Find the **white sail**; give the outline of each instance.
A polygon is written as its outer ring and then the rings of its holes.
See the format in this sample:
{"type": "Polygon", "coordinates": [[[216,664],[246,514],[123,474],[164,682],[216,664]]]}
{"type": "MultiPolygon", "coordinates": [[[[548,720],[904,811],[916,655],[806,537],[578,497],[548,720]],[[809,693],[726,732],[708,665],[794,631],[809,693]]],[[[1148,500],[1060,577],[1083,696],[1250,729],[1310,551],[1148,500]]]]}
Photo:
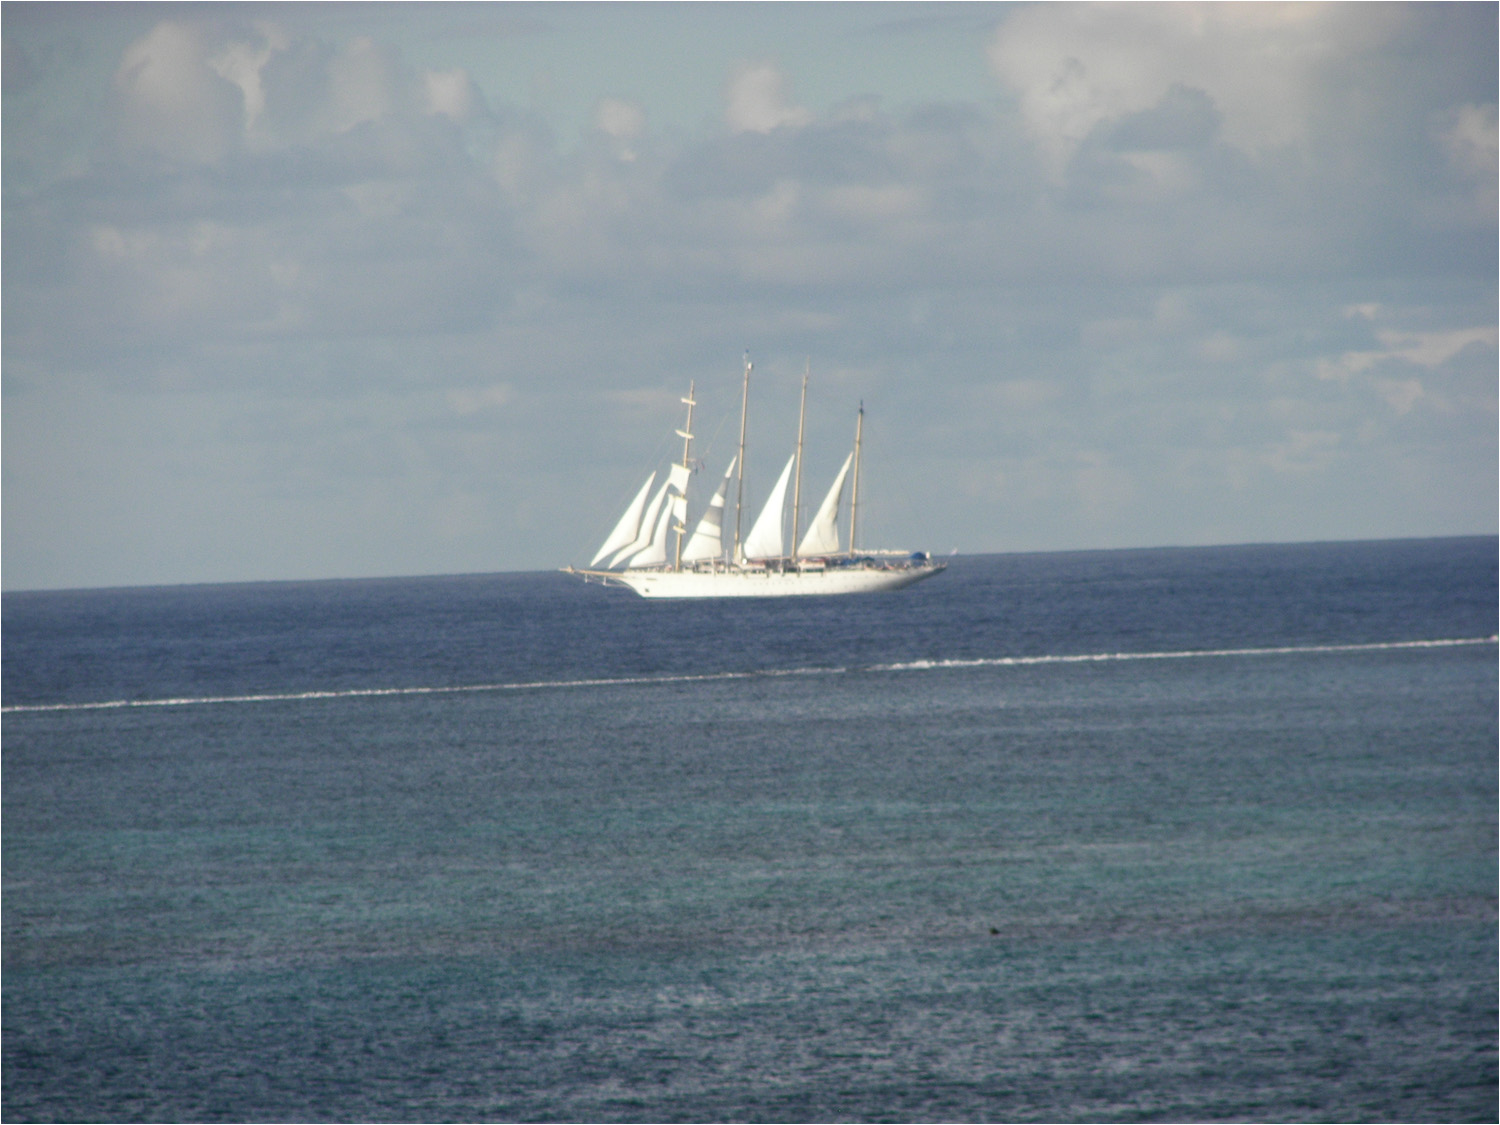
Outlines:
{"type": "Polygon", "coordinates": [[[770,498],[752,528],[743,545],[743,556],[748,559],[778,558],[784,556],[783,533],[785,495],[791,472],[796,459],[794,454],[789,459],[772,491],[770,498]]]}
{"type": "Polygon", "coordinates": [[[670,501],[663,507],[657,519],[651,540],[647,546],[628,560],[627,567],[634,569],[664,565],[668,562],[667,545],[668,534],[675,520],[680,521],[685,515],[685,490],[690,477],[690,470],[684,466],[673,464],[670,469],[668,481],[663,486],[670,501]]]}
{"type": "Polygon", "coordinates": [[[637,536],[623,549],[614,556],[609,563],[608,567],[616,567],[632,556],[648,547],[652,541],[655,528],[670,481],[664,481],[652,498],[642,518],[637,536]]]}
{"type": "Polygon", "coordinates": [[[642,550],[630,558],[626,564],[627,568],[634,569],[664,565],[667,560],[666,542],[672,522],[670,505],[663,508],[656,522],[654,533],[651,542],[642,550]]]}
{"type": "Polygon", "coordinates": [[[837,554],[840,550],[837,522],[843,488],[853,457],[852,452],[846,459],[833,485],[816,514],[798,548],[798,556],[824,556],[837,554]]]}
{"type": "Polygon", "coordinates": [[[675,464],[670,467],[668,480],[671,499],[671,511],[679,527],[685,527],[687,510],[687,490],[692,471],[684,465],[675,464]]]}
{"type": "Polygon", "coordinates": [[[736,456],[731,462],[725,476],[693,534],[683,549],[682,562],[689,563],[709,560],[719,557],[722,552],[721,532],[728,485],[738,461],[736,456]]]}
{"type": "Polygon", "coordinates": [[[650,488],[655,480],[656,473],[653,471],[589,565],[595,566],[606,556],[632,543],[639,534],[642,514],[650,488]]]}

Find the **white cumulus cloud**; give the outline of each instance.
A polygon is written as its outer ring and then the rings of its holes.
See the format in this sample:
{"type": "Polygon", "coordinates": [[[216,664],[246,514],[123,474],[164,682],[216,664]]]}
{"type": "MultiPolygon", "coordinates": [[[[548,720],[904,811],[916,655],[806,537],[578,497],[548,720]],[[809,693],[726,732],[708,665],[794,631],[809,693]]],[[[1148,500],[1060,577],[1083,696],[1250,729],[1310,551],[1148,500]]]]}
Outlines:
{"type": "Polygon", "coordinates": [[[1453,166],[1458,171],[1493,182],[1497,172],[1497,111],[1495,105],[1466,104],[1455,108],[1444,128],[1439,131],[1439,141],[1453,166]]]}
{"type": "Polygon", "coordinates": [[[1156,107],[1174,87],[1206,93],[1221,116],[1226,141],[1251,153],[1305,141],[1328,66],[1388,37],[1404,18],[1402,12],[1363,5],[1267,4],[1190,4],[1044,5],[1025,7],[1001,22],[988,47],[988,61],[995,76],[1019,93],[1025,127],[1059,170],[1096,126],[1156,107]]]}
{"type": "Polygon", "coordinates": [[[477,112],[482,104],[482,99],[469,73],[461,68],[447,71],[431,71],[423,73],[423,82],[427,109],[430,114],[445,116],[457,121],[464,121],[477,112]]]}
{"type": "Polygon", "coordinates": [[[645,112],[635,103],[614,98],[604,98],[598,104],[595,111],[595,126],[612,140],[616,153],[622,160],[633,161],[637,157],[632,143],[644,134],[646,126],[645,112]]]}
{"type": "Polygon", "coordinates": [[[788,77],[771,62],[742,65],[734,74],[727,89],[725,119],[733,132],[769,133],[784,126],[804,126],[813,119],[808,110],[792,104],[788,77]]]}
{"type": "Polygon", "coordinates": [[[210,45],[200,28],[187,24],[167,20],[127,49],[115,76],[120,138],[128,149],[188,162],[211,163],[226,157],[236,146],[242,133],[245,112],[243,91],[209,64],[210,45]]]}

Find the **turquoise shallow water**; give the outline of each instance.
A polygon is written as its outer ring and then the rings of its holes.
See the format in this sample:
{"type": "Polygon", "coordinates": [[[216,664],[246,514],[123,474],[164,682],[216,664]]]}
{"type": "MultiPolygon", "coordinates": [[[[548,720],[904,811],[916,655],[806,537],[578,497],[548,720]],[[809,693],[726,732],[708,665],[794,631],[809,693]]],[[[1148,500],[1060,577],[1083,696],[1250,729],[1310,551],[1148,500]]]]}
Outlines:
{"type": "Polygon", "coordinates": [[[792,607],[655,606],[537,577],[5,596],[3,1110],[8,1120],[1492,1120],[1496,1112],[1494,540],[975,559],[905,594],[792,607]],[[477,689],[369,695],[388,687],[477,689]]]}

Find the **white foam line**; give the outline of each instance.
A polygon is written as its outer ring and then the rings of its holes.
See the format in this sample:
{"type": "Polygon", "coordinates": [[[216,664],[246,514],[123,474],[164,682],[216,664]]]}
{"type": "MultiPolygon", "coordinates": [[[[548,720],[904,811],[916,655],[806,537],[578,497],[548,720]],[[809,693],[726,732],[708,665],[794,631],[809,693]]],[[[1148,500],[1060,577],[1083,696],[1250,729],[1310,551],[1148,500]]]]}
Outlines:
{"type": "Polygon", "coordinates": [[[429,695],[643,684],[663,684],[734,679],[769,674],[797,674],[798,669],[779,673],[732,672],[667,676],[644,676],[426,687],[374,688],[238,695],[22,705],[0,707],[0,713],[188,706],[195,705],[360,698],[369,697],[429,695]]]}
{"type": "MultiPolygon", "coordinates": [[[[762,671],[619,677],[446,686],[378,688],[45,704],[25,704],[0,707],[0,713],[96,710],[224,704],[454,694],[607,686],[652,685],[720,681],[780,676],[845,674],[848,667],[808,668],[762,671]]],[[[1154,652],[1019,656],[1015,657],[923,660],[868,666],[865,672],[890,672],[1199,658],[1212,658],[1341,653],[1451,647],[1495,644],[1500,638],[1492,637],[1353,644],[1154,652]]]]}
{"type": "Polygon", "coordinates": [[[1173,651],[1160,652],[1022,656],[1016,657],[927,660],[873,666],[870,671],[900,671],[981,667],[993,667],[1178,659],[1342,653],[1465,646],[1497,643],[1498,637],[1472,638],[1351,644],[1173,651]]]}

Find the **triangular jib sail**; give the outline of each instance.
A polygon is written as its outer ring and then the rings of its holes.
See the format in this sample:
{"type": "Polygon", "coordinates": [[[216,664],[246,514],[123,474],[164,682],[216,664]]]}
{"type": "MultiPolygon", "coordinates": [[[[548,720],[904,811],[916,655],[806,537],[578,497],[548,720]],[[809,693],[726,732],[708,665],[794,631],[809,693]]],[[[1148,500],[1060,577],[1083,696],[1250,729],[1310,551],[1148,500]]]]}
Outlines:
{"type": "Polygon", "coordinates": [[[648,494],[657,474],[653,471],[630,504],[618,523],[592,560],[589,566],[595,566],[608,555],[632,543],[638,535],[648,494]]]}
{"type": "Polygon", "coordinates": [[[651,540],[645,548],[630,558],[626,566],[633,569],[665,565],[668,559],[666,546],[669,532],[675,520],[679,525],[685,517],[686,507],[686,488],[691,473],[686,467],[673,464],[670,469],[668,480],[662,488],[669,501],[661,510],[656,522],[651,540]]]}
{"type": "Polygon", "coordinates": [[[837,522],[843,489],[853,458],[852,452],[846,459],[831,488],[810,525],[798,548],[799,557],[836,555],[840,550],[837,522]]]}
{"type": "Polygon", "coordinates": [[[646,509],[639,526],[639,532],[630,544],[614,555],[607,565],[611,567],[619,566],[632,556],[648,547],[652,540],[669,482],[663,482],[652,498],[646,509]]]}

